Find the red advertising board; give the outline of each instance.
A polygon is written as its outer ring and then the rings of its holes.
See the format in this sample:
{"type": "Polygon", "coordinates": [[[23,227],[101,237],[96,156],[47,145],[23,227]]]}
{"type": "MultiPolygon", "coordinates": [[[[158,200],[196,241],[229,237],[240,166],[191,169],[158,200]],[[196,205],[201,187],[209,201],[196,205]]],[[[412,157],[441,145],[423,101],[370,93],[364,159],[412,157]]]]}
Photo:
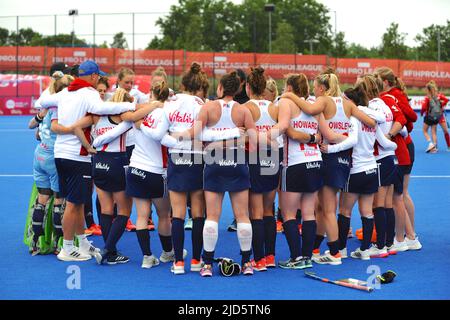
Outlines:
{"type": "Polygon", "coordinates": [[[310,79],[322,71],[327,65],[327,57],[324,55],[305,55],[293,54],[289,55],[277,54],[257,54],[256,64],[261,66],[266,70],[266,74],[274,78],[282,78],[285,74],[292,73],[303,73],[310,79]]]}
{"type": "Polygon", "coordinates": [[[438,87],[450,87],[450,63],[426,62],[412,61],[408,61],[402,60],[400,62],[399,75],[406,84],[413,86],[425,86],[430,80],[434,80],[437,83],[438,87]]]}
{"type": "Polygon", "coordinates": [[[359,75],[363,75],[369,73],[373,73],[376,68],[384,66],[391,68],[395,74],[398,74],[399,60],[377,59],[337,59],[337,64],[336,71],[339,77],[341,83],[354,83],[359,75]]]}

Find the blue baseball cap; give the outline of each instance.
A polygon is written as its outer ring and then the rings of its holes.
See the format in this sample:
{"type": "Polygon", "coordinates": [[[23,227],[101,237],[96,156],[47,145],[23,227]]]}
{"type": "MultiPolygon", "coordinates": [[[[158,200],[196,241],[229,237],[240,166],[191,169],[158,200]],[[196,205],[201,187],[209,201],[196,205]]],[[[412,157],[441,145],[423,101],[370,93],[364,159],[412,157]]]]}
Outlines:
{"type": "Polygon", "coordinates": [[[87,60],[81,64],[78,69],[79,76],[85,76],[93,74],[98,74],[101,76],[105,76],[106,74],[105,72],[101,71],[97,63],[92,60],[87,60]]]}

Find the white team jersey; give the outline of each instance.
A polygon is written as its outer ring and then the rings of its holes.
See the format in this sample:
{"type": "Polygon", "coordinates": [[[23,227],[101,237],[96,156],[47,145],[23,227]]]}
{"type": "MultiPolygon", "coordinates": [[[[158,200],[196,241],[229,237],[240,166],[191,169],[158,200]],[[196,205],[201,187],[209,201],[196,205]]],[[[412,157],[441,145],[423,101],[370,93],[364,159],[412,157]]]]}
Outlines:
{"type": "Polygon", "coordinates": [[[41,104],[41,100],[46,98],[47,97],[51,95],[49,89],[49,87],[42,92],[40,96],[34,103],[34,108],[38,109],[42,108],[41,104]]]}
{"type": "MultiPolygon", "coordinates": [[[[334,116],[330,119],[326,120],[327,123],[330,129],[335,132],[339,134],[346,135],[348,135],[350,124],[350,120],[346,115],[344,110],[343,99],[342,97],[329,97],[332,98],[335,103],[336,107],[336,112],[334,116]]],[[[329,143],[325,137],[324,139],[324,143],[329,144],[329,143]]]]}
{"type": "MultiPolygon", "coordinates": [[[[170,133],[177,133],[185,131],[192,128],[195,119],[196,119],[199,112],[204,103],[201,99],[195,96],[190,95],[186,94],[177,94],[175,100],[169,101],[164,104],[164,110],[165,118],[168,122],[168,129],[170,133]]],[[[202,153],[202,150],[197,151],[190,151],[192,143],[193,142],[189,142],[190,146],[184,149],[190,149],[188,150],[183,150],[170,148],[168,153],[183,152],[196,153],[194,152],[202,153]]]]}
{"type": "MultiPolygon", "coordinates": [[[[322,160],[321,153],[319,149],[317,144],[309,144],[301,143],[288,137],[286,137],[285,147],[284,151],[285,155],[284,160],[285,158],[284,166],[287,167],[292,166],[298,164],[322,160]]],[[[318,120],[314,117],[302,112],[297,117],[290,120],[290,125],[295,131],[299,131],[304,132],[310,134],[316,134],[318,131],[318,120]]]]}
{"type": "MultiPolygon", "coordinates": [[[[366,125],[355,118],[351,116],[351,120],[352,130],[356,131],[358,136],[358,140],[357,144],[353,147],[352,158],[352,166],[350,172],[352,174],[370,170],[377,168],[377,163],[373,155],[374,148],[374,144],[376,139],[376,128],[372,128],[366,125]]],[[[363,112],[368,108],[364,107],[358,107],[363,112]]]]}
{"type": "MultiPolygon", "coordinates": [[[[386,105],[384,101],[378,98],[369,101],[368,107],[373,110],[380,112],[384,114],[387,122],[379,124],[379,127],[385,135],[389,132],[392,127],[393,123],[393,115],[391,109],[386,105]]],[[[377,160],[384,158],[391,155],[395,155],[395,150],[388,150],[382,147],[379,143],[375,143],[374,153],[376,161],[377,160]]]]}
{"type": "MultiPolygon", "coordinates": [[[[102,135],[118,126],[118,124],[112,121],[109,116],[101,116],[96,124],[92,128],[91,134],[94,139],[102,135]]],[[[113,152],[126,152],[126,134],[125,132],[108,143],[102,145],[97,148],[98,151],[113,152]]]]}
{"type": "MultiPolygon", "coordinates": [[[[149,97],[145,94],[136,88],[132,88],[129,93],[134,99],[134,101],[138,104],[146,103],[149,101],[149,97]]],[[[126,133],[126,146],[130,146],[135,145],[135,132],[134,128],[133,128],[126,133]]]]}
{"type": "MultiPolygon", "coordinates": [[[[260,117],[255,123],[256,128],[258,132],[265,132],[270,131],[273,126],[277,124],[277,123],[271,116],[269,112],[269,107],[271,103],[270,101],[266,100],[257,100],[251,99],[250,101],[256,105],[260,111],[260,117]]],[[[279,144],[279,147],[282,147],[283,140],[282,137],[278,137],[277,140],[279,144]]]]}
{"type": "MultiPolygon", "coordinates": [[[[279,147],[279,148],[283,148],[285,144],[285,134],[281,134],[283,135],[278,136],[276,140],[278,141],[279,147]]],[[[273,103],[277,108],[279,103],[281,96],[277,96],[279,97],[276,97],[273,103]]]]}
{"type": "MultiPolygon", "coordinates": [[[[162,146],[159,141],[149,138],[140,130],[138,130],[134,126],[136,143],[131,156],[129,166],[134,167],[149,172],[157,174],[163,174],[166,172],[167,162],[167,152],[166,147],[162,146]]],[[[158,108],[144,118],[142,125],[143,126],[155,127],[159,120],[163,115],[163,109],[158,108]]]]}
{"type": "Polygon", "coordinates": [[[226,104],[224,100],[221,99],[217,101],[220,103],[221,107],[221,116],[218,122],[214,125],[208,128],[208,129],[216,131],[221,131],[228,130],[236,128],[236,126],[233,121],[232,118],[232,111],[234,104],[235,106],[235,101],[230,101],[226,104]]]}
{"type": "MultiPolygon", "coordinates": [[[[101,115],[110,114],[117,114],[135,109],[135,105],[127,102],[118,103],[108,102],[103,102],[100,97],[99,93],[92,87],[85,87],[74,91],[70,91],[66,88],[58,93],[42,99],[40,103],[44,107],[58,106],[58,123],[64,126],[69,127],[88,113],[101,115]]],[[[55,150],[55,158],[62,158],[76,161],[91,162],[91,157],[82,146],[81,142],[75,135],[71,134],[59,135],[58,133],[55,143],[54,152],[55,150]]]]}

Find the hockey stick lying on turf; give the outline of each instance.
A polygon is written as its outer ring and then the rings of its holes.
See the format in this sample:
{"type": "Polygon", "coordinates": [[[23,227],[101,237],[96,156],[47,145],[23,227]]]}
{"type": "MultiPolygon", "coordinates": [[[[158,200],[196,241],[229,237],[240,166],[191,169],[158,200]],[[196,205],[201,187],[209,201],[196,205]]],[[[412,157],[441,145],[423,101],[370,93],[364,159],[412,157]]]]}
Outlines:
{"type": "Polygon", "coordinates": [[[322,281],[322,282],[329,283],[337,285],[351,288],[368,292],[372,292],[374,288],[370,287],[341,281],[337,280],[337,281],[332,280],[318,276],[313,272],[309,272],[307,271],[306,270],[305,275],[311,278],[322,281]]]}

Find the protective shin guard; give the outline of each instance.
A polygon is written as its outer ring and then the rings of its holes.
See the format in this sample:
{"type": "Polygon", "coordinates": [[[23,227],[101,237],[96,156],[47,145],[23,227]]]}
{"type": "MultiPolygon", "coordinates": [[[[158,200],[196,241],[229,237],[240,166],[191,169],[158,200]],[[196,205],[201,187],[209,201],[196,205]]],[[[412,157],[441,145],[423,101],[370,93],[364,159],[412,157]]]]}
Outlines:
{"type": "Polygon", "coordinates": [[[62,209],[62,205],[54,205],[53,212],[53,219],[52,219],[54,231],[57,238],[58,240],[62,235],[63,237],[62,220],[63,213],[62,209]]]}
{"type": "Polygon", "coordinates": [[[241,250],[242,260],[242,262],[241,260],[242,265],[246,263],[250,260],[251,250],[252,240],[253,236],[252,229],[252,225],[249,223],[237,223],[237,235],[241,250]]]}
{"type": "Polygon", "coordinates": [[[206,264],[212,264],[216,245],[218,238],[218,223],[214,221],[208,220],[206,220],[204,224],[203,233],[203,248],[204,246],[203,259],[205,263],[206,264]]]}
{"type": "Polygon", "coordinates": [[[37,243],[39,236],[43,235],[43,224],[45,213],[45,205],[39,204],[41,203],[36,203],[34,209],[32,217],[32,222],[33,238],[33,242],[37,243]]]}

